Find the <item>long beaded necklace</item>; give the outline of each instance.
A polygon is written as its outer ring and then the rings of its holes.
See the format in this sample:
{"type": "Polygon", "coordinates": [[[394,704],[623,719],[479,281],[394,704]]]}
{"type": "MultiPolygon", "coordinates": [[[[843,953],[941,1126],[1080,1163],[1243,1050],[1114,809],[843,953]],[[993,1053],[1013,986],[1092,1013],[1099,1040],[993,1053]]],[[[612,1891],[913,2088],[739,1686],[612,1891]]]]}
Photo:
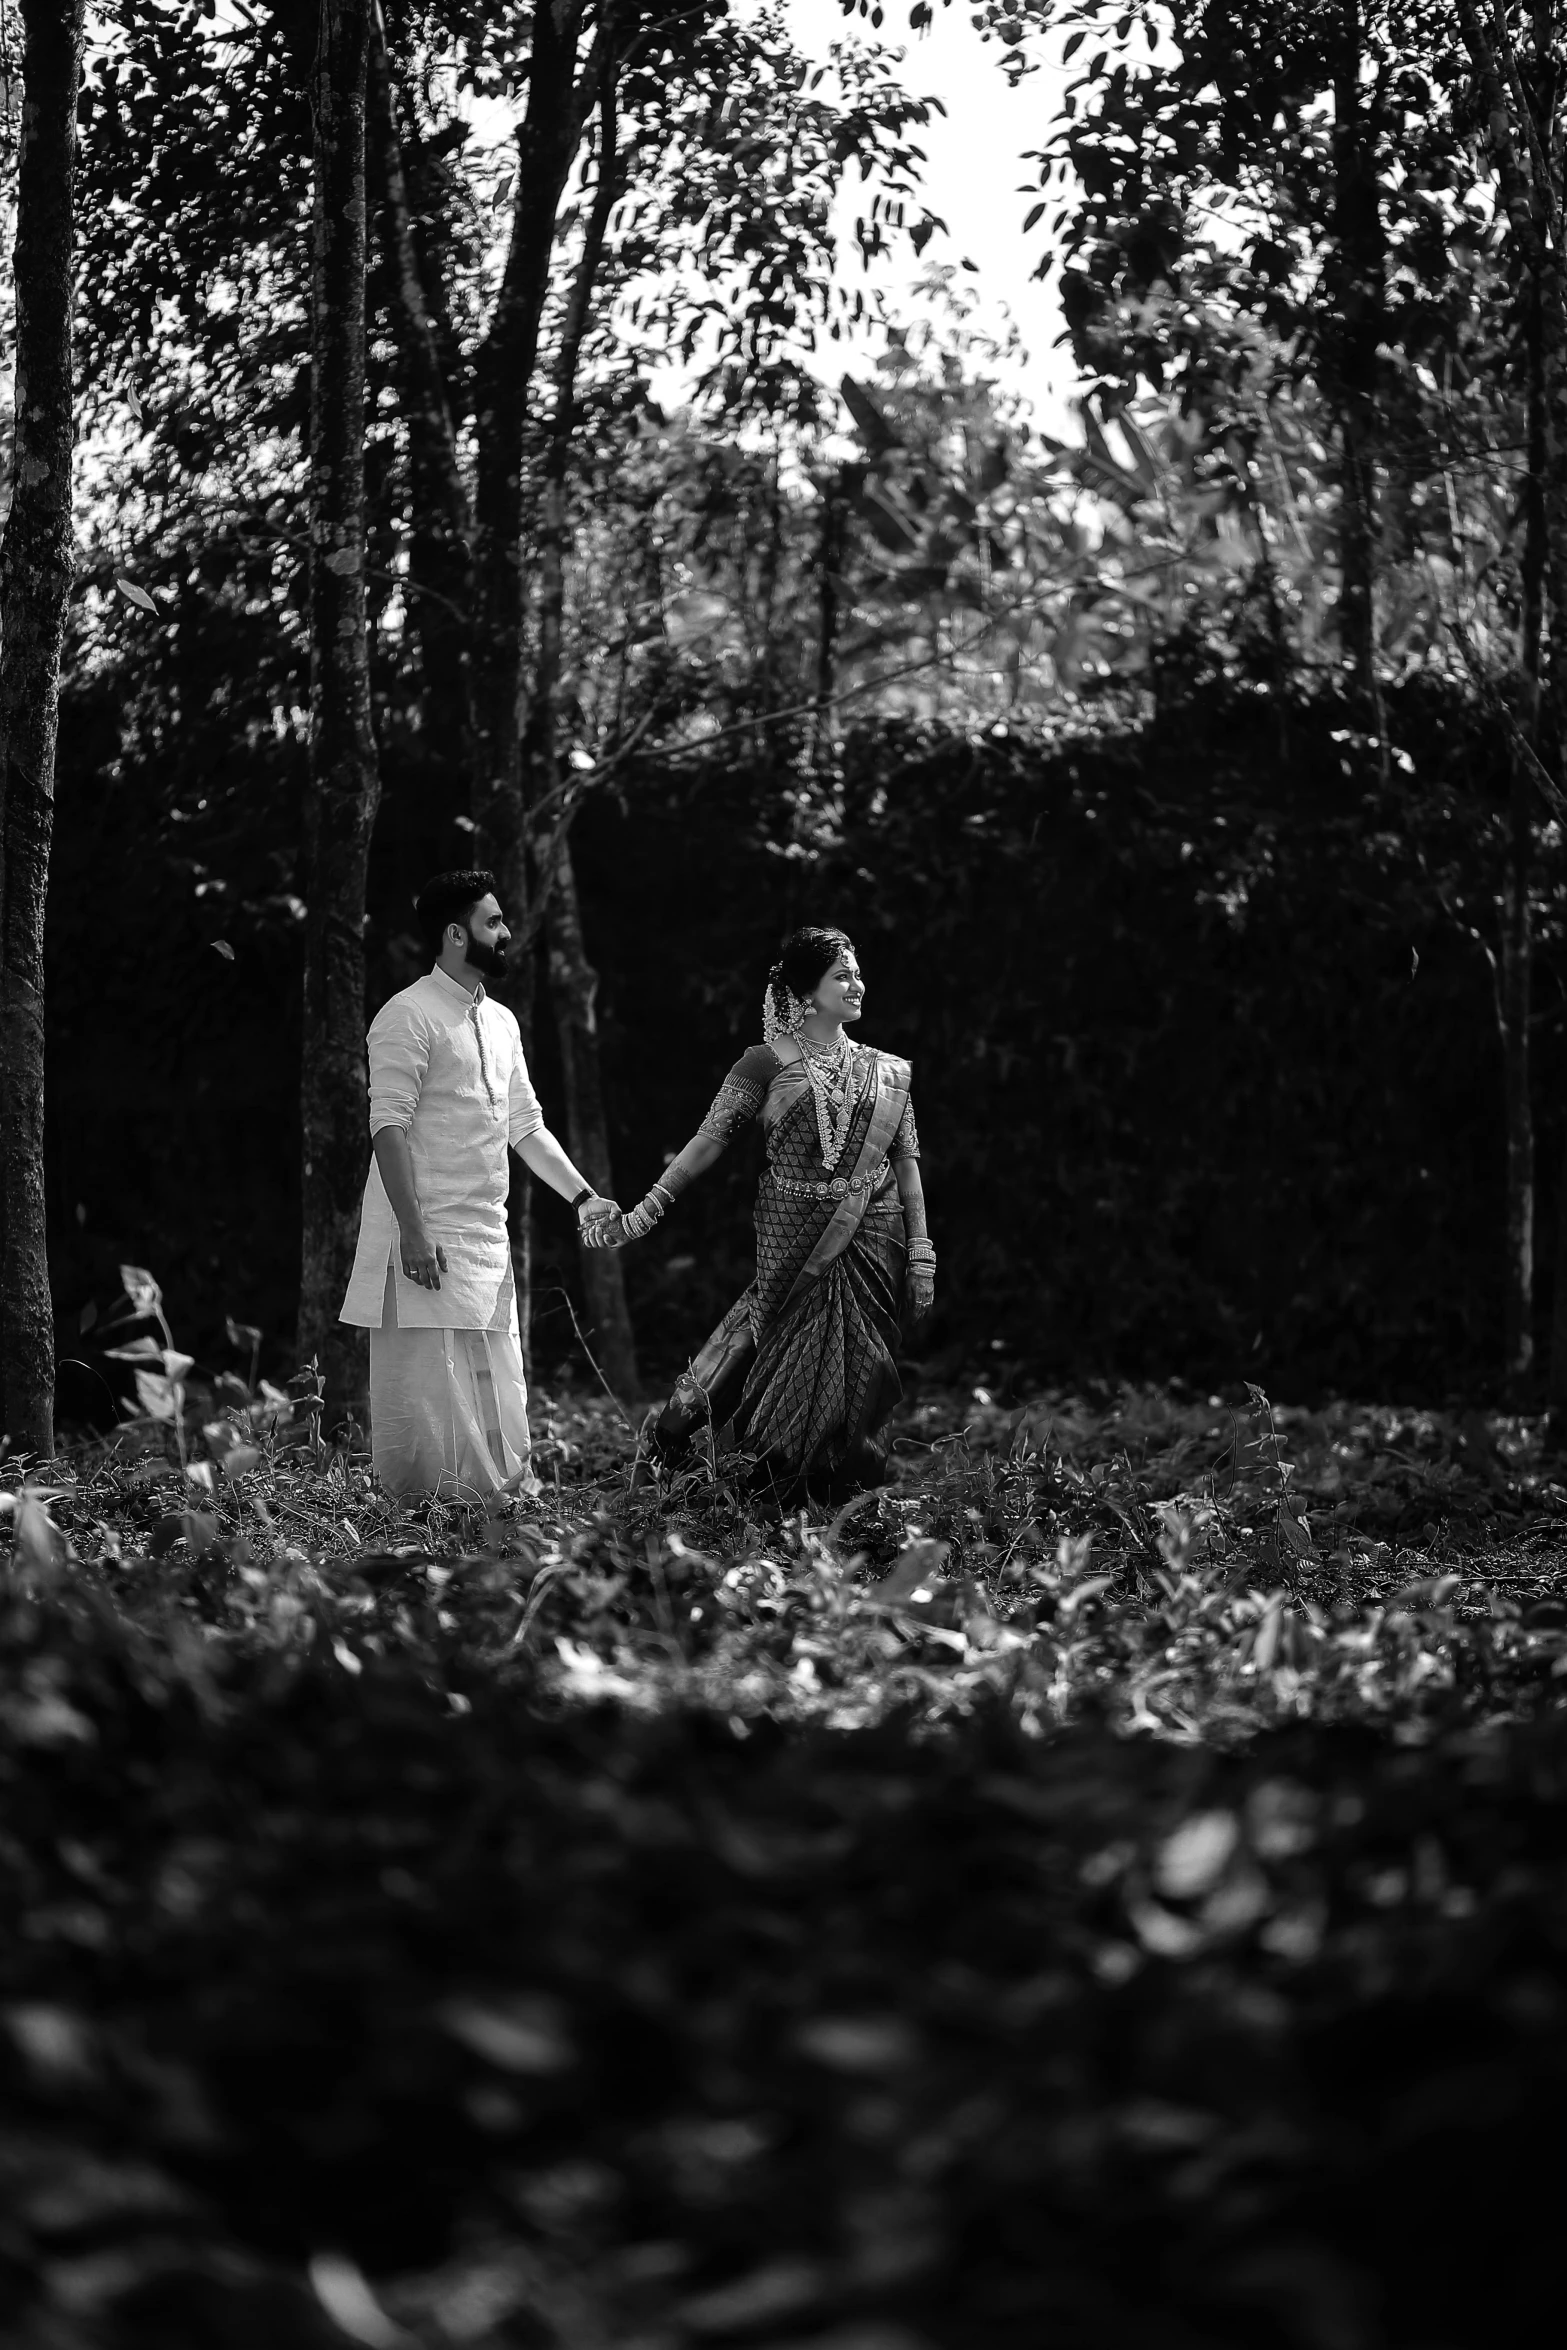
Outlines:
{"type": "Polygon", "coordinates": [[[835,1045],[821,1046],[800,1034],[797,1039],[803,1051],[805,1072],[814,1097],[823,1161],[828,1171],[834,1169],[844,1150],[860,1094],[860,1065],[845,1032],[840,1028],[835,1045]]]}

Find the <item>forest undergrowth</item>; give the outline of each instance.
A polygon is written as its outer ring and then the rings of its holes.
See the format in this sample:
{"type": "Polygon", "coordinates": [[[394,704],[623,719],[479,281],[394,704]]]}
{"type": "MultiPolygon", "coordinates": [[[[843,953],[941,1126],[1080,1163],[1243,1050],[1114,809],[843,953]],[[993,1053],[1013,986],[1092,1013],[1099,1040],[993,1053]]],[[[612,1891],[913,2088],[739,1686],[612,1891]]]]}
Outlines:
{"type": "Polygon", "coordinates": [[[1007,1698],[1030,1731],[1060,1729],[1087,1708],[1123,1730],[1223,1742],[1288,1719],[1384,1720],[1409,1739],[1456,1706],[1490,1713],[1530,1704],[1567,1672],[1567,1463],[1552,1451],[1544,1418],[1336,1403],[1315,1412],[1274,1405],[1254,1386],[1237,1401],[1134,1388],[1003,1401],[985,1386],[917,1393],[892,1424],[889,1483],[839,1509],[767,1510],[747,1495],[743,1463],[704,1446],[682,1472],[636,1486],[637,1418],[593,1392],[533,1397],[538,1493],[484,1508],[393,1504],[373,1480],[363,1450],[322,1443],[308,1374],[289,1393],[230,1380],[187,1394],[177,1355],[179,1424],[162,1408],[28,1476],[19,1466],[0,1489],[14,1598],[98,1609],[183,1654],[330,1658],[347,1675],[399,1654],[457,1693],[471,1674],[522,1676],[534,1694],[660,1707],[673,1703],[859,1728],[893,1709],[936,1721],[989,1693],[1007,1698]]]}
{"type": "Polygon", "coordinates": [[[321,1443],[313,1384],[208,1383],[170,1345],[136,1355],[142,1418],[47,1465],[0,1463],[0,2328],[26,2350],[218,2350],[219,2345],[541,2346],[541,2350],[953,2350],[1038,2343],[1448,2350],[1535,2323],[1563,2178],[1555,2121],[1567,2075],[1567,1729],[1567,1474],[1538,1419],[1132,1389],[1008,1399],[985,1387],[914,1393],[896,1421],[890,1483],[843,1509],[761,1513],[711,1452],[670,1483],[632,1487],[636,1417],[585,1394],[534,1397],[540,1494],[491,1512],[390,1507],[359,1456],[321,1443]]]}

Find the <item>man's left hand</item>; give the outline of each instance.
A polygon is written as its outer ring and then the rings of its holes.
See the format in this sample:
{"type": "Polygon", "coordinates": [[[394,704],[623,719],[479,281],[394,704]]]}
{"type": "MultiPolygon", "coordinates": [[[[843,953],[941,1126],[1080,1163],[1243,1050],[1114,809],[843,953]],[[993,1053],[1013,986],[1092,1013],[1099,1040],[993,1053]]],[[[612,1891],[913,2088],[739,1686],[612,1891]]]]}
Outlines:
{"type": "Polygon", "coordinates": [[[621,1211],[618,1201],[595,1194],[582,1203],[578,1211],[579,1239],[586,1245],[602,1245],[594,1236],[593,1227],[620,1217],[621,1211]]]}

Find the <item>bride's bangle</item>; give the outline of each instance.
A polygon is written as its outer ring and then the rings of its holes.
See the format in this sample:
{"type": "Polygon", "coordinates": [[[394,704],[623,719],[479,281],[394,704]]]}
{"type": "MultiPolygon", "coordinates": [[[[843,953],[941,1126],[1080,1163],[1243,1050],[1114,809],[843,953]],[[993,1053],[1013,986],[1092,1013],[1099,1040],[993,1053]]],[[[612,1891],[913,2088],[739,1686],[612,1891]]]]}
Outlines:
{"type": "Polygon", "coordinates": [[[923,1239],[916,1239],[906,1242],[906,1253],[909,1265],[935,1267],[937,1261],[936,1252],[932,1243],[923,1239]]]}
{"type": "Polygon", "coordinates": [[[623,1222],[626,1232],[635,1238],[645,1237],[674,1202],[675,1194],[661,1181],[655,1183],[642,1201],[624,1215],[623,1222]]]}

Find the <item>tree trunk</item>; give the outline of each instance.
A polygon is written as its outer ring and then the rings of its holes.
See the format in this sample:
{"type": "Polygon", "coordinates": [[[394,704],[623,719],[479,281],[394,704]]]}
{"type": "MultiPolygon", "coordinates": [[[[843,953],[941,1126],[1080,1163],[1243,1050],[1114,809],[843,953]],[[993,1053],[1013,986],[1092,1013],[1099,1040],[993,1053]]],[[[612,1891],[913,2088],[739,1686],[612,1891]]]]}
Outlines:
{"type": "Polygon", "coordinates": [[[475,504],[477,617],[474,683],[479,742],[481,804],[474,811],[491,839],[503,903],[515,928],[524,917],[528,894],[527,849],[520,729],[523,612],[524,432],[537,362],[539,330],[548,289],[560,201],[593,103],[602,59],[596,49],[579,81],[577,69],[585,0],[537,0],[533,12],[527,107],[518,140],[510,242],[499,295],[475,371],[477,451],[475,504]]]}
{"type": "MultiPolygon", "coordinates": [[[[561,833],[554,850],[548,927],[551,998],[561,1045],[570,1153],[598,1192],[613,1195],[603,1096],[596,1016],[597,975],[586,956],[569,834],[561,833]]],[[[582,1250],[581,1264],[591,1323],[586,1335],[609,1387],[625,1402],[640,1395],[640,1379],[618,1252],[582,1250]]]]}
{"type": "Polygon", "coordinates": [[[620,193],[616,89],[612,70],[602,86],[597,182],[564,320],[555,371],[554,398],[542,470],[542,496],[537,539],[537,647],[522,744],[522,768],[529,811],[558,824],[565,816],[559,762],[558,703],[563,661],[566,544],[569,518],[568,476],[579,360],[611,213],[620,193]]]}
{"type": "Polygon", "coordinates": [[[17,324],[12,500],[0,550],[0,1428],[16,1450],[47,1457],[53,1453],[54,1343],[47,1254],[44,1170],[44,925],[52,831],[60,665],[66,597],[73,569],[72,500],[73,395],[72,332],[77,98],[85,0],[23,0],[24,61],[14,266],[17,324]]]}
{"type": "MultiPolygon", "coordinates": [[[[1540,270],[1541,459],[1544,485],[1545,595],[1550,657],[1544,664],[1540,727],[1542,756],[1559,781],[1567,708],[1567,411],[1567,262],[1554,229],[1545,241],[1540,270]]],[[[1558,11],[1554,0],[1535,0],[1533,15],[1536,50],[1533,73],[1540,141],[1550,161],[1554,217],[1559,222],[1563,207],[1562,136],[1559,115],[1562,94],[1557,59],[1558,11]]]]}
{"type": "MultiPolygon", "coordinates": [[[[1537,655],[1532,692],[1532,741],[1541,762],[1559,781],[1562,770],[1562,714],[1567,708],[1567,419],[1561,408],[1567,397],[1567,290],[1558,238],[1552,227],[1534,240],[1534,298],[1529,346],[1529,496],[1524,570],[1541,572],[1540,585],[1525,585],[1525,626],[1538,650],[1542,631],[1548,638],[1546,657],[1537,655]],[[1539,555],[1529,565],[1529,545],[1539,540],[1539,555]]],[[[1560,79],[1555,56],[1559,20],[1555,0],[1534,0],[1532,79],[1536,133],[1552,174],[1546,209],[1560,219],[1562,172],[1558,118],[1560,79]]],[[[1567,1404],[1567,1153],[1562,1168],[1548,1382],[1553,1406],[1567,1404]]],[[[1523,778],[1514,778],[1515,805],[1523,778]]],[[[1534,853],[1534,840],[1529,833],[1529,861],[1534,853]]]]}
{"type": "MultiPolygon", "coordinates": [[[[519,131],[510,241],[496,307],[475,367],[476,480],[474,690],[478,791],[471,813],[482,827],[510,925],[525,943],[504,994],[520,1025],[525,1052],[532,1052],[535,959],[527,947],[538,927],[528,919],[531,895],[520,720],[523,649],[524,436],[537,360],[539,331],[548,290],[560,201],[594,100],[603,51],[597,42],[579,81],[576,67],[587,0],[534,0],[526,111],[519,131]]],[[[514,1161],[509,1215],[514,1271],[526,1355],[531,1325],[531,1177],[514,1161]]]]}
{"type": "MultiPolygon", "coordinates": [[[[619,194],[616,93],[612,71],[602,88],[597,182],[563,329],[544,472],[544,494],[538,545],[537,648],[523,747],[528,806],[543,813],[551,844],[541,852],[540,895],[546,924],[551,1002],[561,1047],[569,1145],[573,1156],[599,1193],[614,1194],[596,1019],[597,973],[586,958],[560,759],[558,699],[562,672],[569,463],[578,362],[611,212],[619,194]]],[[[592,1326],[588,1335],[610,1388],[627,1401],[641,1392],[622,1259],[617,1252],[580,1249],[580,1265],[592,1326]]]]}
{"type": "Polygon", "coordinates": [[[832,700],[836,679],[836,656],[839,619],[840,564],[846,489],[839,473],[833,471],[824,479],[818,551],[818,615],[815,690],[810,759],[813,770],[825,764],[830,738],[832,700]]]}
{"type": "Polygon", "coordinates": [[[1534,1275],[1535,1147],[1530,1082],[1530,1021],[1532,982],[1532,907],[1533,851],[1532,784],[1515,759],[1503,904],[1501,975],[1506,1165],[1506,1266],[1504,1300],[1504,1371],[1510,1399],[1525,1401],[1534,1362],[1533,1305],[1534,1275]]]}
{"type": "Polygon", "coordinates": [[[380,793],[372,720],[365,596],[365,149],[368,52],[374,0],[323,0],[314,75],[313,364],[311,422],[311,729],[306,811],[306,920],[302,1073],[303,1227],[299,1344],[302,1356],[322,1358],[331,1415],[359,1401],[365,1388],[364,1340],[337,1320],[352,1261],[368,1153],[363,932],[369,844],[380,793]]]}
{"type": "MultiPolygon", "coordinates": [[[[471,647],[474,604],[472,528],[446,377],[415,239],[390,61],[378,21],[372,32],[368,86],[370,132],[376,165],[384,252],[390,281],[409,464],[409,617],[419,647],[422,673],[422,728],[436,796],[430,811],[438,828],[470,816],[480,787],[471,647]]],[[[453,838],[449,861],[463,862],[463,841],[453,838]]]]}
{"type": "MultiPolygon", "coordinates": [[[[1513,749],[1507,856],[1502,905],[1501,1011],[1504,1075],[1505,1179],[1504,1376],[1510,1400],[1522,1401],[1533,1370],[1535,1147],[1531,1084],[1533,816],[1534,781],[1521,750],[1513,749]]],[[[1524,492],[1525,531],[1521,567],[1520,655],[1528,741],[1537,756],[1547,749],[1542,721],[1542,663],[1548,558],[1547,495],[1550,429],[1546,363],[1546,287],[1537,268],[1526,287],[1526,423],[1528,468],[1524,492]]]]}
{"type": "MultiPolygon", "coordinates": [[[[774,623],[783,568],[784,544],[784,497],[781,476],[781,433],[775,440],[772,462],[766,474],[765,506],[766,524],[759,569],[758,616],[759,654],[754,671],[752,702],[759,718],[769,717],[785,697],[778,674],[777,632],[774,623]]],[[[765,743],[765,729],[759,725],[755,739],[759,751],[765,743]]]]}
{"type": "Polygon", "coordinates": [[[1342,655],[1367,701],[1376,702],[1374,597],[1376,560],[1375,488],[1373,463],[1378,361],[1385,303],[1385,243],[1380,204],[1375,128],[1368,120],[1361,79],[1365,50],[1360,0],[1340,0],[1332,145],[1334,175],[1332,284],[1333,306],[1331,380],[1340,438],[1340,587],[1338,633],[1342,655]]]}

